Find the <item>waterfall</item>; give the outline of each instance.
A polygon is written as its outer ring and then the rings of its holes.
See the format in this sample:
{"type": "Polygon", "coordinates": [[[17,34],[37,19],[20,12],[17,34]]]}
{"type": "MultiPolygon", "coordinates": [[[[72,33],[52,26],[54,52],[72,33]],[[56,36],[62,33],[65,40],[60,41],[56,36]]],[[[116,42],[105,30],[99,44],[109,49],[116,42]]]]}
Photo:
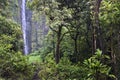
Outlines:
{"type": "Polygon", "coordinates": [[[24,54],[27,55],[28,53],[27,38],[27,33],[26,29],[27,31],[26,18],[26,0],[22,0],[21,11],[22,24],[23,37],[24,43],[24,54]]]}

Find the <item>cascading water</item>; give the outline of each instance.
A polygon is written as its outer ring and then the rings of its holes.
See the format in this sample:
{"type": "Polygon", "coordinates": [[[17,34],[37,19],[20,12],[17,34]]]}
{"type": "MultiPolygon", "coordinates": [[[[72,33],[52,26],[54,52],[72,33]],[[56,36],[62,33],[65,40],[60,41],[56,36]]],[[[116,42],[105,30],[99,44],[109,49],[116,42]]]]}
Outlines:
{"type": "Polygon", "coordinates": [[[23,34],[24,46],[24,54],[27,55],[28,53],[27,38],[27,30],[26,32],[27,28],[26,25],[27,27],[26,22],[26,0],[22,0],[21,13],[22,17],[21,15],[22,21],[22,28],[23,34]]]}
{"type": "MultiPolygon", "coordinates": [[[[32,11],[28,8],[26,6],[26,2],[27,0],[20,0],[22,1],[21,8],[21,21],[22,25],[21,23],[22,27],[23,34],[24,48],[24,54],[26,55],[30,53],[31,53],[31,51],[33,47],[31,46],[34,46],[34,42],[33,44],[32,41],[33,37],[37,36],[36,37],[36,41],[35,39],[36,45],[36,49],[37,49],[42,46],[38,46],[40,45],[44,46],[44,41],[43,43],[46,33],[47,35],[48,29],[45,24],[46,22],[45,18],[46,20],[45,15],[42,15],[42,19],[41,17],[42,22],[40,27],[38,27],[40,28],[36,27],[38,29],[34,30],[36,31],[36,34],[33,36],[32,35],[32,11]],[[39,29],[43,30],[42,31],[42,35],[41,32],[39,29]],[[38,34],[41,34],[39,38],[38,35],[38,34]],[[42,38],[43,41],[41,41],[42,38]]],[[[34,24],[37,26],[40,26],[36,24],[34,24]]],[[[32,0],[29,0],[30,1],[32,0]]]]}

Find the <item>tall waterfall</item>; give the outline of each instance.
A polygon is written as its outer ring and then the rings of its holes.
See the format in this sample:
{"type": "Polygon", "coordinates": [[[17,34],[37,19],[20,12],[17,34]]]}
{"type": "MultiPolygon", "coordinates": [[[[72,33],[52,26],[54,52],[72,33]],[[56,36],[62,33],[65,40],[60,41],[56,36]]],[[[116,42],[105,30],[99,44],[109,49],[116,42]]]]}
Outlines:
{"type": "Polygon", "coordinates": [[[22,0],[21,11],[22,24],[23,37],[24,43],[24,54],[27,55],[28,53],[27,38],[27,33],[26,29],[27,31],[26,18],[26,0],[22,0]]]}

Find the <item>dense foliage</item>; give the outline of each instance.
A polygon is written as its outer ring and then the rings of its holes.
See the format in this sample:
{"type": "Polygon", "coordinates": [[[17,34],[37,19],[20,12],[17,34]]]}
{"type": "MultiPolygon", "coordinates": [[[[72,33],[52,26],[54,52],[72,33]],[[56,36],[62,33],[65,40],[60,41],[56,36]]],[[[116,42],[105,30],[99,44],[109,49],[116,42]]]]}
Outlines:
{"type": "Polygon", "coordinates": [[[24,5],[22,4],[24,0],[0,0],[0,80],[120,80],[120,51],[120,0],[26,0],[24,5]],[[24,40],[29,48],[28,55],[24,55],[25,45],[24,40]],[[26,20],[26,27],[19,25],[24,23],[26,20]],[[24,16],[23,22],[21,21],[24,16]],[[20,14],[24,12],[24,15],[20,14]],[[24,36],[25,32],[27,34],[24,36]]]}
{"type": "Polygon", "coordinates": [[[58,64],[56,64],[53,58],[53,55],[51,53],[48,55],[46,57],[44,62],[41,62],[40,66],[38,67],[39,69],[38,73],[38,77],[43,80],[104,80],[108,78],[108,77],[115,78],[115,76],[111,74],[110,75],[111,68],[107,65],[108,64],[103,62],[104,60],[105,59],[109,61],[110,57],[106,55],[102,55],[102,52],[100,50],[96,50],[98,51],[93,56],[88,59],[84,60],[84,61],[77,64],[72,63],[69,59],[67,55],[65,55],[63,56],[58,64]]]}
{"type": "Polygon", "coordinates": [[[31,78],[32,70],[32,64],[31,66],[28,62],[28,58],[27,57],[22,55],[21,50],[22,50],[21,47],[22,49],[21,33],[20,26],[18,25],[14,22],[10,20],[5,19],[5,18],[0,16],[0,58],[1,56],[0,61],[0,77],[2,77],[6,79],[6,80],[10,79],[11,80],[20,79],[24,79],[26,80],[28,78],[28,80],[30,76],[31,78]],[[26,77],[27,75],[28,77],[26,77]]]}

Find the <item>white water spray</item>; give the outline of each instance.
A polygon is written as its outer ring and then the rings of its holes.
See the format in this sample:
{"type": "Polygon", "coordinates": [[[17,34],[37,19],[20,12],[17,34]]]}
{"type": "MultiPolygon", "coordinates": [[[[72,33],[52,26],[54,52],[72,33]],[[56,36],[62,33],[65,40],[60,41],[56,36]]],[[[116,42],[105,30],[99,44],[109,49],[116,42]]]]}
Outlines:
{"type": "Polygon", "coordinates": [[[24,46],[24,54],[27,55],[28,53],[27,38],[27,34],[26,31],[27,33],[26,29],[27,31],[26,18],[26,0],[22,0],[22,4],[21,9],[22,10],[21,13],[22,17],[21,15],[22,21],[22,28],[23,34],[24,46]]]}

